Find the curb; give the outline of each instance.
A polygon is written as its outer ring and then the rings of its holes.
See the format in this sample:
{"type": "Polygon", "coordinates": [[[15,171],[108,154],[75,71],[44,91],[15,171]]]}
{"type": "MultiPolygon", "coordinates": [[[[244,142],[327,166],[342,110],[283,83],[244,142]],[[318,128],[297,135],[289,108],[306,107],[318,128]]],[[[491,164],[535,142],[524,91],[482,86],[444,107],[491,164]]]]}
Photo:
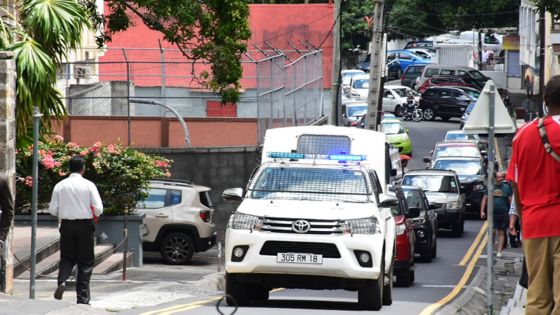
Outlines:
{"type": "Polygon", "coordinates": [[[443,315],[460,314],[471,315],[469,314],[478,315],[486,313],[486,292],[484,288],[486,287],[486,267],[482,266],[479,267],[477,272],[473,279],[468,286],[464,288],[462,293],[449,304],[440,309],[436,314],[443,315]]]}

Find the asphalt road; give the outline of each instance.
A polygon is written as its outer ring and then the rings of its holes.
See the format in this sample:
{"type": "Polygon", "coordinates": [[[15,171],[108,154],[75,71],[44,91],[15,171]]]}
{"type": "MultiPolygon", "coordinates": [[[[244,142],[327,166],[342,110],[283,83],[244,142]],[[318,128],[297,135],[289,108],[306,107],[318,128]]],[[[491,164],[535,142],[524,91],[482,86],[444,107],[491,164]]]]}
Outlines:
{"type": "MultiPolygon", "coordinates": [[[[461,279],[467,268],[459,264],[469,250],[482,225],[482,221],[465,221],[465,234],[460,238],[451,237],[447,231],[438,232],[438,257],[429,263],[416,263],[416,282],[409,288],[393,288],[393,305],[383,307],[379,314],[420,314],[425,308],[441,299],[449,294],[461,279]]],[[[279,289],[271,293],[268,302],[238,309],[235,314],[329,314],[349,314],[364,313],[357,307],[357,293],[341,290],[325,290],[321,291],[307,290],[279,289]]],[[[443,138],[447,130],[458,129],[458,121],[445,122],[436,120],[429,122],[404,122],[410,131],[413,143],[413,159],[409,164],[409,169],[424,168],[422,158],[429,153],[435,143],[443,138]]],[[[216,308],[216,296],[212,294],[180,299],[153,307],[132,310],[125,313],[144,314],[220,314],[216,308]]],[[[180,279],[190,272],[198,273],[198,276],[215,268],[215,259],[208,253],[197,257],[195,266],[167,268],[160,264],[157,257],[149,257],[147,262],[154,264],[152,277],[160,274],[161,279],[172,279],[175,271],[176,279],[180,279]]],[[[235,309],[225,306],[220,309],[223,314],[231,314],[235,309]]]]}

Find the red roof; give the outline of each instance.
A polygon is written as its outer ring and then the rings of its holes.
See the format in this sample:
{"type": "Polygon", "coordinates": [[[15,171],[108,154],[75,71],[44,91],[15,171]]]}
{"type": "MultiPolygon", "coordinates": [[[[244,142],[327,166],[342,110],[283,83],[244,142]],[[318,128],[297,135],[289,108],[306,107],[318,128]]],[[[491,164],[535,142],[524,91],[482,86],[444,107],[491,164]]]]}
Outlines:
{"type": "MultiPolygon", "coordinates": [[[[248,50],[256,50],[255,45],[264,50],[270,49],[265,41],[276,49],[294,51],[290,43],[299,49],[306,49],[300,41],[305,41],[318,48],[323,49],[323,88],[329,88],[331,84],[332,52],[332,30],[334,19],[334,7],[330,4],[286,4],[264,5],[249,5],[250,11],[249,23],[252,34],[252,38],[248,41],[248,50]]],[[[126,66],[123,55],[122,48],[126,48],[128,61],[131,62],[131,78],[136,86],[162,86],[161,76],[162,70],[160,62],[160,41],[162,48],[172,50],[177,48],[165,40],[159,32],[148,29],[139,18],[133,17],[133,26],[126,31],[114,34],[111,42],[107,43],[108,51],[99,59],[102,63],[99,68],[101,81],[117,80],[126,80],[126,66]]],[[[171,51],[167,50],[165,54],[165,61],[181,61],[181,63],[168,63],[165,68],[166,80],[165,84],[168,86],[200,88],[199,82],[189,79],[191,72],[191,64],[177,50],[171,51]]],[[[256,88],[255,72],[257,68],[249,63],[244,63],[244,77],[241,82],[243,89],[256,88]]],[[[197,64],[195,68],[196,74],[203,70],[211,71],[210,65],[197,64]]],[[[291,53],[287,56],[293,61],[298,54],[291,53]]],[[[109,8],[105,4],[105,12],[109,12],[109,8]]]]}

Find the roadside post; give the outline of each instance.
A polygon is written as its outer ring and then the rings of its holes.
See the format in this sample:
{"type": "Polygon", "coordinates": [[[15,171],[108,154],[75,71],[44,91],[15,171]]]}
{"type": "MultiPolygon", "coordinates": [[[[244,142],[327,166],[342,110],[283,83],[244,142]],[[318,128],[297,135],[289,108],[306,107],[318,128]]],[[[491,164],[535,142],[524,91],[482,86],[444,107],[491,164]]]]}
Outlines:
{"type": "Polygon", "coordinates": [[[488,202],[487,205],[487,218],[488,222],[487,229],[487,286],[486,290],[487,304],[487,314],[493,315],[493,301],[492,297],[493,287],[493,218],[494,203],[493,192],[494,188],[495,148],[495,134],[509,134],[514,133],[516,129],[504,105],[493,81],[488,80],[484,88],[462,130],[468,134],[487,134],[489,146],[488,149],[488,164],[487,187],[488,202]]]}
{"type": "Polygon", "coordinates": [[[32,201],[31,206],[32,220],[31,229],[32,227],[31,242],[31,262],[29,296],[30,299],[35,299],[35,285],[36,263],[36,247],[37,213],[38,187],[38,139],[40,122],[42,115],[39,111],[38,107],[34,107],[33,122],[33,152],[32,175],[33,179],[32,184],[32,201]]]}

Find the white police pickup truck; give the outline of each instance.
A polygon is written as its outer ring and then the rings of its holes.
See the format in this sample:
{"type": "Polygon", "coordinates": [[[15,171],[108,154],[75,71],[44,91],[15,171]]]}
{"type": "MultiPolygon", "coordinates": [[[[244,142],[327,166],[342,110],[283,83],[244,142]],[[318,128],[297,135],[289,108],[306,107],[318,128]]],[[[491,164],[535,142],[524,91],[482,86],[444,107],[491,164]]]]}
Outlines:
{"type": "MultiPolygon", "coordinates": [[[[376,169],[385,166],[369,164],[367,155],[358,155],[332,150],[340,141],[332,137],[322,137],[327,142],[315,147],[314,153],[302,152],[264,152],[266,158],[252,178],[245,193],[241,188],[234,188],[224,191],[223,196],[225,200],[243,200],[237,210],[230,218],[226,232],[226,290],[228,304],[246,305],[252,300],[262,301],[268,299],[269,291],[275,288],[338,289],[358,290],[358,304],[365,309],[379,310],[382,306],[392,304],[392,284],[395,249],[395,224],[389,207],[395,204],[396,200],[384,194],[376,169]]],[[[347,144],[351,146],[353,142],[350,138],[347,144]]]]}

